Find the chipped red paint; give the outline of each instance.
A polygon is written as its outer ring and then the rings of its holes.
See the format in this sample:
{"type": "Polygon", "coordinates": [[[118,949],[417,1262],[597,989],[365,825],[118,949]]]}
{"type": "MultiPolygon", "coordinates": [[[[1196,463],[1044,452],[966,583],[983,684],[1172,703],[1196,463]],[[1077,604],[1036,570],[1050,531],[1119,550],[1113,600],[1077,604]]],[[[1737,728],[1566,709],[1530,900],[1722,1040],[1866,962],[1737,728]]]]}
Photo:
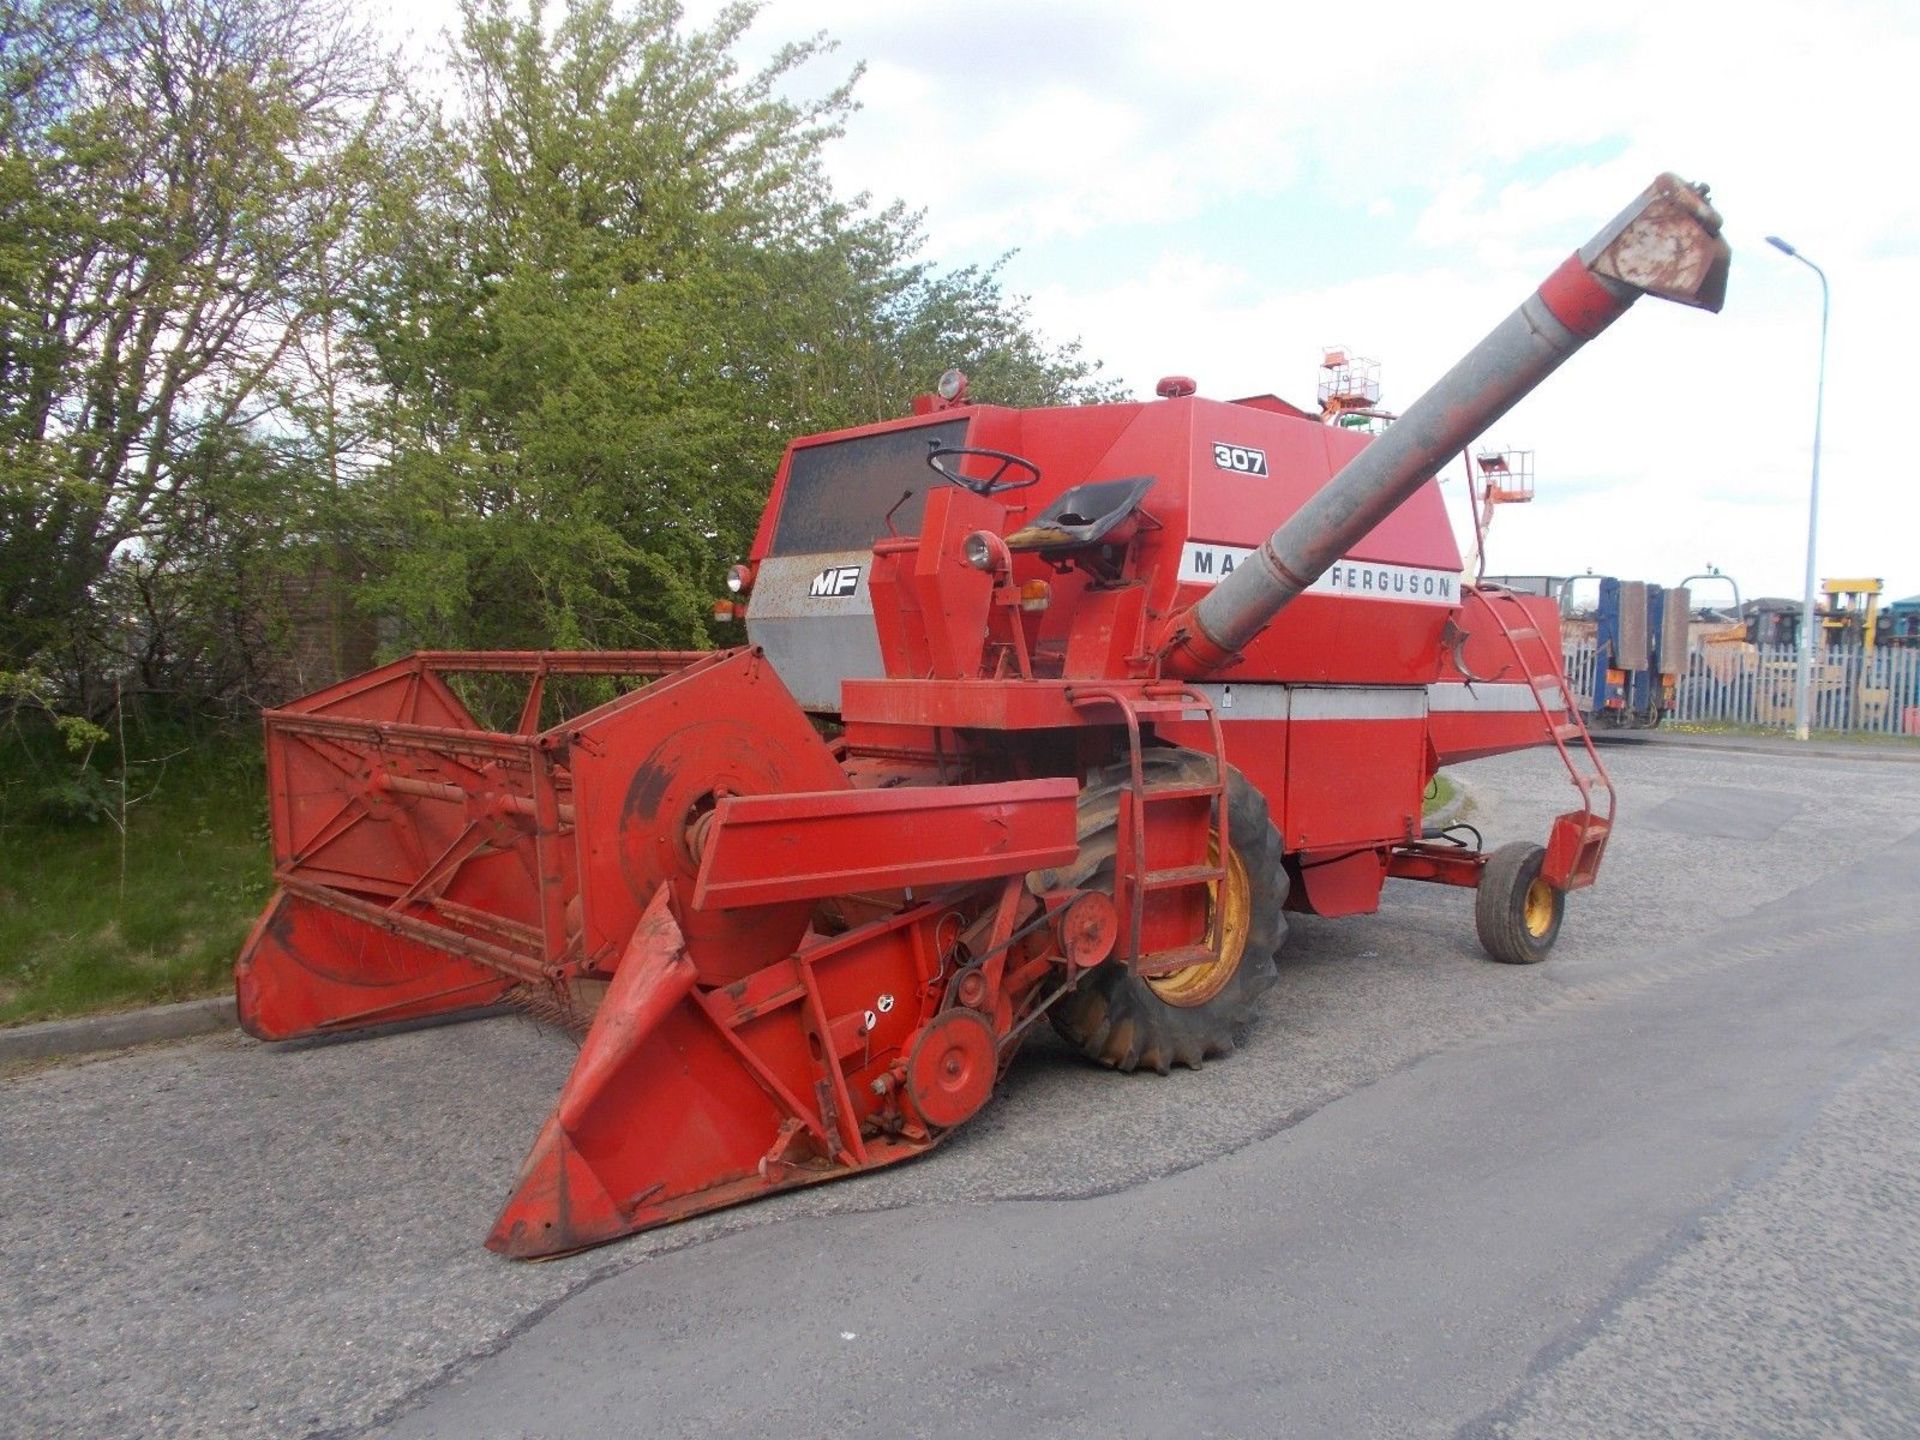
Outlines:
{"type": "Polygon", "coordinates": [[[1539,288],[1540,298],[1550,312],[1575,336],[1584,342],[1593,338],[1627,310],[1630,299],[1624,300],[1606,288],[1593,274],[1577,253],[1569,256],[1539,288]]]}

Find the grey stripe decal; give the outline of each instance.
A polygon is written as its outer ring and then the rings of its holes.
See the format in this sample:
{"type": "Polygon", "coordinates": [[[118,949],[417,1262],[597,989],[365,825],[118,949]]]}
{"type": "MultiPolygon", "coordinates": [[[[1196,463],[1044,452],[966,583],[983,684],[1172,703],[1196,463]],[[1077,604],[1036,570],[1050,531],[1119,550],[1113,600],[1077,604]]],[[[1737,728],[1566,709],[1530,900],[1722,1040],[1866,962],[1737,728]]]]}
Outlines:
{"type": "MultiPolygon", "coordinates": [[[[1435,712],[1513,712],[1536,713],[1534,696],[1529,686],[1523,683],[1485,683],[1472,685],[1456,682],[1434,684],[1430,689],[1429,708],[1435,712]]],[[[1551,685],[1544,688],[1544,697],[1550,710],[1566,709],[1561,686],[1551,685]]]]}
{"type": "Polygon", "coordinates": [[[1427,710],[1425,687],[1290,686],[1273,684],[1241,683],[1237,684],[1206,684],[1195,687],[1210,698],[1222,721],[1247,720],[1288,720],[1306,722],[1329,720],[1402,720],[1422,718],[1427,710]]]}
{"type": "Polygon", "coordinates": [[[1423,718],[1428,707],[1425,687],[1406,686],[1402,687],[1292,687],[1291,719],[1295,721],[1340,720],[1401,720],[1423,718]]]}
{"type": "MultiPolygon", "coordinates": [[[[1517,683],[1468,684],[1451,682],[1422,687],[1293,686],[1267,683],[1206,684],[1195,687],[1211,699],[1222,720],[1390,720],[1416,718],[1429,713],[1537,713],[1533,695],[1528,685],[1517,683]]],[[[1550,710],[1566,709],[1561,687],[1554,685],[1545,688],[1545,699],[1550,710]]]]}
{"type": "Polygon", "coordinates": [[[1238,684],[1203,684],[1192,687],[1209,698],[1222,721],[1239,720],[1284,720],[1288,718],[1288,701],[1289,687],[1271,684],[1242,683],[1238,684]]]}

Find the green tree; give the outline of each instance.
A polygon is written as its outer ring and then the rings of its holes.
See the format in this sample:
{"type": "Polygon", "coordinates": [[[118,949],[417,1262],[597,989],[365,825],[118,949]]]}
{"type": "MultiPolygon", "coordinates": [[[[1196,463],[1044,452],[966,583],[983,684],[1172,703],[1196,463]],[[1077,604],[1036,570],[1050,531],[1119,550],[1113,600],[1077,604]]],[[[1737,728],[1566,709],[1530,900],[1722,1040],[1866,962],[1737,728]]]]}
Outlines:
{"type": "Polygon", "coordinates": [[[84,681],[115,662],[108,645],[123,628],[103,610],[102,583],[116,564],[144,565],[143,548],[177,542],[207,508],[196,497],[228,479],[225,461],[256,456],[266,437],[294,456],[303,430],[293,406],[312,387],[296,360],[326,313],[325,260],[339,248],[367,170],[357,163],[383,80],[363,33],[329,0],[0,0],[0,560],[0,666],[16,668],[54,657],[84,681]]]}
{"type": "Polygon", "coordinates": [[[733,5],[705,30],[685,29],[675,4],[649,0],[618,11],[606,0],[569,0],[556,22],[537,1],[467,0],[453,58],[459,94],[448,116],[429,111],[385,169],[391,181],[360,235],[356,321],[385,464],[369,479],[364,546],[376,575],[368,601],[435,643],[675,646],[706,641],[706,615],[724,567],[745,548],[783,444],[794,435],[895,415],[947,365],[961,362],[1012,403],[1070,402],[1098,392],[1089,363],[1039,342],[991,268],[940,275],[918,260],[918,222],[901,211],[837,203],[820,160],[851,108],[851,82],[808,104],[785,98],[784,82],[831,47],[819,39],[786,49],[761,71],[743,75],[732,56],[754,7],[733,5]]]}

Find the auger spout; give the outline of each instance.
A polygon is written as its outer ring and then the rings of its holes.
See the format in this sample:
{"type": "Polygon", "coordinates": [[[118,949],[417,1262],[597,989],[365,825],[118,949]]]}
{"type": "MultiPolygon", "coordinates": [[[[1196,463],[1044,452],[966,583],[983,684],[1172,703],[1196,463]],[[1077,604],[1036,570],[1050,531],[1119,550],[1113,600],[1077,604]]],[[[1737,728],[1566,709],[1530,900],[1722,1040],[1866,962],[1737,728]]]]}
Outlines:
{"type": "Polygon", "coordinates": [[[1646,293],[1717,313],[1724,300],[1730,258],[1719,215],[1707,201],[1707,190],[1666,173],[1553,272],[1539,288],[1271,535],[1253,556],[1194,605],[1168,619],[1157,646],[1165,673],[1189,679],[1204,676],[1227,664],[1293,600],[1433,475],[1646,293]]]}

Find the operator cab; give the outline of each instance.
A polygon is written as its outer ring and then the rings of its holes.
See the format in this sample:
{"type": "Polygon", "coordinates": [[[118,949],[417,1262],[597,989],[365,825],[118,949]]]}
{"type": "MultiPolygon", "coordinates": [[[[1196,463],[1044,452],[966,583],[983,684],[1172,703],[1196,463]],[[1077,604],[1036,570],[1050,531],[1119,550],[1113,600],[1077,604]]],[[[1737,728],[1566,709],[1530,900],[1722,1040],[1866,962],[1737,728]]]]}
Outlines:
{"type": "Polygon", "coordinates": [[[929,491],[948,482],[928,466],[929,457],[964,452],[973,412],[963,411],[917,423],[896,423],[843,437],[794,444],[788,454],[769,533],[763,530],[765,552],[755,564],[747,616],[747,640],[763,649],[799,705],[815,714],[838,714],[843,680],[881,677],[885,672],[874,622],[869,583],[874,543],[890,535],[918,535],[929,491]]]}

